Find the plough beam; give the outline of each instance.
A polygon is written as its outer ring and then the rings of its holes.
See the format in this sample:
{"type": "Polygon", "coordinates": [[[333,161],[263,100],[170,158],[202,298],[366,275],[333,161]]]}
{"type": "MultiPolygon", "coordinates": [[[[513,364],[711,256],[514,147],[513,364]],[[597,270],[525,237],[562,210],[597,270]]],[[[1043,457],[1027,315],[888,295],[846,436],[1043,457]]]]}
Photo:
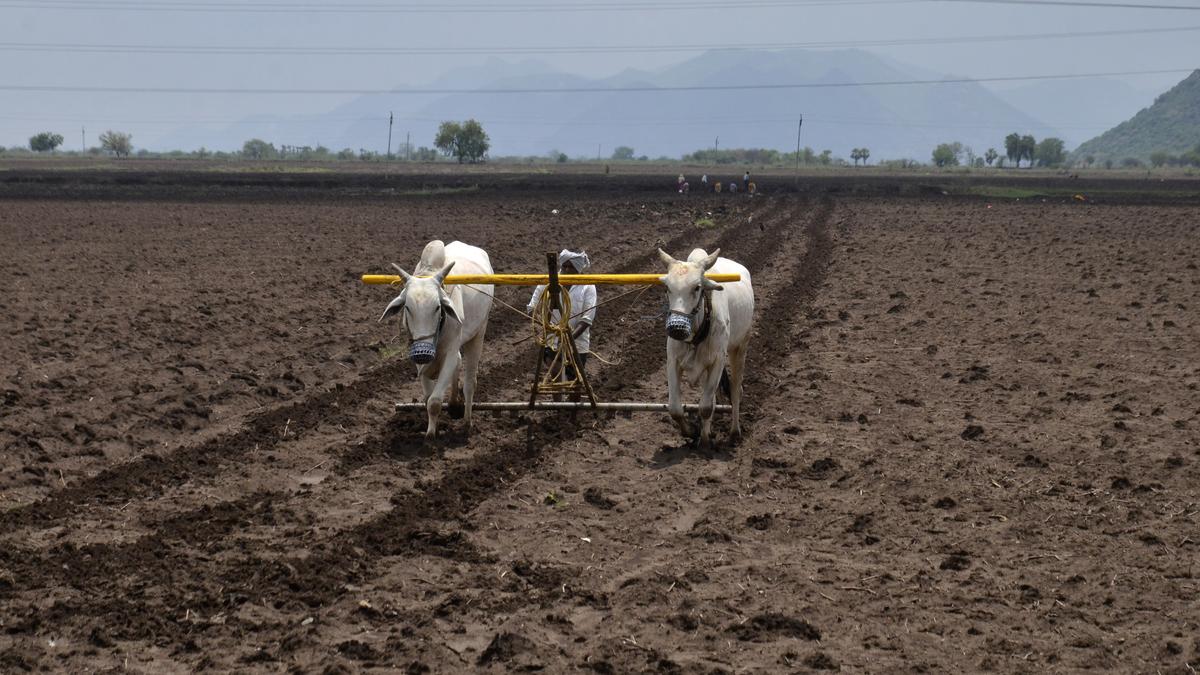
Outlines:
{"type": "MultiPolygon", "coordinates": [[[[604,411],[669,413],[669,404],[659,403],[597,402],[593,404],[586,401],[573,402],[567,401],[536,401],[532,405],[528,402],[475,402],[472,410],[485,411],[589,410],[604,411]]],[[[395,403],[396,410],[415,410],[424,411],[426,407],[424,403],[395,403]]],[[[714,406],[716,412],[726,413],[731,412],[731,406],[726,404],[718,404],[714,406]]],[[[685,412],[698,412],[699,404],[683,404],[685,412]]],[[[443,408],[449,407],[450,403],[444,402],[443,408]]]]}

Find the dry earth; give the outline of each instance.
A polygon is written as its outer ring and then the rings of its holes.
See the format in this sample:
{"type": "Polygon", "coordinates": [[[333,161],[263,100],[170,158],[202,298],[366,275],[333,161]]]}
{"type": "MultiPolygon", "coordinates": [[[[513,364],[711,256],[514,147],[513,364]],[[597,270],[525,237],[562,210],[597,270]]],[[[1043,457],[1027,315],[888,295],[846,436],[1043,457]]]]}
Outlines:
{"type": "MultiPolygon", "coordinates": [[[[286,187],[230,181],[180,191],[173,185],[101,185],[55,194],[45,181],[0,188],[3,341],[0,345],[0,670],[351,672],[358,670],[676,672],[1079,670],[1186,673],[1200,665],[1196,526],[1200,509],[1197,205],[1188,196],[1002,200],[955,196],[920,186],[839,185],[741,198],[672,195],[648,180],[575,177],[439,189],[368,190],[354,182],[286,187]],[[435,447],[422,444],[423,419],[390,409],[417,391],[395,327],[375,324],[388,290],[360,286],[357,274],[411,261],[434,236],[486,246],[499,271],[538,270],[543,252],[568,244],[588,247],[602,272],[654,271],[658,244],[681,257],[692,247],[720,248],[753,272],[759,309],[750,362],[748,438],[709,452],[690,447],[659,417],[483,416],[469,437],[458,420],[435,447]]],[[[616,298],[601,310],[594,381],[606,400],[660,400],[665,388],[659,292],[616,298]]],[[[522,399],[532,360],[525,321],[497,307],[480,383],[485,399],[522,399]]],[[[522,305],[522,292],[505,288],[500,299],[522,305]]]]}

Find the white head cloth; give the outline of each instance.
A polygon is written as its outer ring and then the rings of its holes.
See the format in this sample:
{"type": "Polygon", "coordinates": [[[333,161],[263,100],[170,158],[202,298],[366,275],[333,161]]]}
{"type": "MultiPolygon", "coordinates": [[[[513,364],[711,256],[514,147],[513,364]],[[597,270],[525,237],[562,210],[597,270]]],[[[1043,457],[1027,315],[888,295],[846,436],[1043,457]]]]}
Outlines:
{"type": "Polygon", "coordinates": [[[563,249],[558,256],[558,261],[560,268],[566,263],[569,262],[575,267],[578,272],[585,272],[590,266],[590,260],[585,252],[575,252],[568,249],[563,249]]]}

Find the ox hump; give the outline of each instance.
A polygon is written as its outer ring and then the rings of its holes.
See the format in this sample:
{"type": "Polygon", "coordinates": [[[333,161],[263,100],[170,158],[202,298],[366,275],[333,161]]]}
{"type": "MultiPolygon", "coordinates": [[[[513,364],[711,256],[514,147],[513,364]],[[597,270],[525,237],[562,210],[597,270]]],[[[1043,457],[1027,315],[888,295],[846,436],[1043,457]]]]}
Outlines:
{"type": "Polygon", "coordinates": [[[440,271],[445,264],[445,244],[440,240],[433,240],[426,245],[422,252],[420,262],[415,273],[421,276],[428,276],[440,271]]]}

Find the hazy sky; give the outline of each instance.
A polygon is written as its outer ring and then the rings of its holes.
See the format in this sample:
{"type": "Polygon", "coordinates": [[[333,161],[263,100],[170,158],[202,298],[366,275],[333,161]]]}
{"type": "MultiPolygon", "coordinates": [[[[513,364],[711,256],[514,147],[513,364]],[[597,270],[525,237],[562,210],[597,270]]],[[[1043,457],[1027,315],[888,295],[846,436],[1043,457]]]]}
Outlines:
{"type": "MultiPolygon", "coordinates": [[[[595,0],[584,5],[611,11],[383,12],[384,6],[429,9],[471,5],[507,10],[544,4],[548,0],[450,0],[445,3],[411,0],[69,0],[0,0],[0,87],[18,85],[269,88],[378,88],[430,82],[453,68],[483,63],[488,54],[388,55],[105,54],[14,50],[14,44],[128,45],[232,47],[400,47],[435,48],[704,45],[879,40],[1189,27],[1200,26],[1200,11],[1048,6],[950,1],[814,2],[810,0],[729,0],[595,0]],[[268,8],[272,11],[164,11],[169,7],[268,8]],[[321,12],[276,11],[271,5],[315,7],[321,12]]],[[[251,114],[323,113],[352,97],[344,95],[211,95],[151,93],[27,92],[0,89],[0,145],[23,145],[32,133],[50,128],[66,135],[68,148],[80,147],[80,124],[88,124],[89,146],[103,127],[131,130],[137,145],[187,121],[231,122],[251,114]]],[[[1200,67],[1200,30],[1184,32],[998,43],[864,47],[870,51],[937,72],[976,77],[1200,67]]],[[[564,70],[591,76],[609,75],[627,68],[658,68],[694,56],[695,52],[560,54],[545,56],[499,55],[508,61],[539,57],[564,70]]],[[[1182,78],[1183,74],[1126,78],[1135,88],[1162,92],[1182,78]]],[[[1196,0],[1158,0],[1163,3],[1200,5],[1196,0]]]]}

